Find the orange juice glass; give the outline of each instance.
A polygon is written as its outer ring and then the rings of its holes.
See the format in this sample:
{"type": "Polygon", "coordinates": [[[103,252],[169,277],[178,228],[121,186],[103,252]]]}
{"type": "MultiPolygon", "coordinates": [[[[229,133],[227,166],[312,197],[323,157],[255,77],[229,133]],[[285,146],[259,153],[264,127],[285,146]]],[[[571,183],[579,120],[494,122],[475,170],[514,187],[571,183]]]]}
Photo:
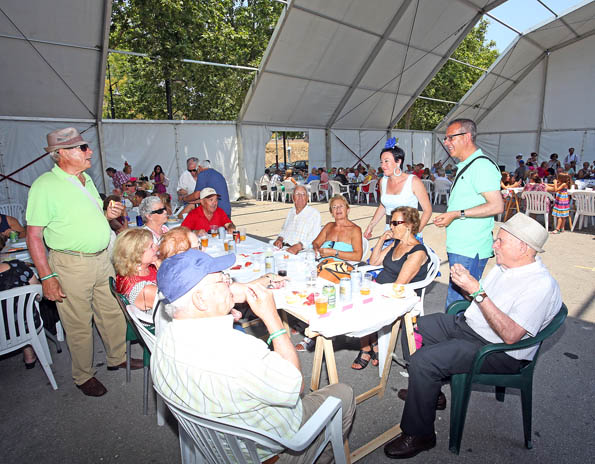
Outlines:
{"type": "Polygon", "coordinates": [[[319,295],[315,297],[315,299],[316,313],[320,315],[325,314],[327,313],[328,303],[328,297],[325,295],[319,295]]]}

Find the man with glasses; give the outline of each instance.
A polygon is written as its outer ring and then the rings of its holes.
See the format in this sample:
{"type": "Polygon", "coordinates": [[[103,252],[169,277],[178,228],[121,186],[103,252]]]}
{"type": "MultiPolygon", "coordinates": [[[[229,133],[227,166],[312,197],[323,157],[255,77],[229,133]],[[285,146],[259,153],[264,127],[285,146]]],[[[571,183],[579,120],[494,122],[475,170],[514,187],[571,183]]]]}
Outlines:
{"type": "Polygon", "coordinates": [[[218,228],[223,226],[230,234],[235,230],[235,226],[222,208],[218,207],[218,193],[212,188],[203,188],[200,193],[200,205],[189,213],[181,225],[195,231],[200,235],[207,234],[212,227],[218,228]]]}
{"type": "Polygon", "coordinates": [[[193,192],[196,185],[196,181],[198,174],[198,158],[194,157],[190,157],[187,161],[187,169],[181,175],[179,179],[177,189],[178,199],[181,204],[184,203],[184,197],[193,192]]]}
{"type": "Polygon", "coordinates": [[[308,205],[308,193],[304,186],[299,185],[295,187],[293,194],[293,206],[289,212],[277,239],[272,244],[278,248],[286,247],[289,253],[296,254],[310,245],[320,232],[321,226],[321,217],[319,212],[314,208],[308,205]]]}
{"type": "MultiPolygon", "coordinates": [[[[108,279],[115,274],[107,251],[111,235],[108,221],[122,215],[125,206],[118,202],[110,202],[104,215],[101,199],[91,178],[85,171],[91,167],[92,150],[74,127],[53,131],[47,135],[48,146],[44,149],[50,153],[56,164],[52,170],[43,174],[35,181],[30,189],[26,217],[28,225],[27,243],[31,256],[39,274],[44,296],[50,300],[55,301],[67,336],[67,341],[72,361],[72,373],[75,384],[87,396],[101,396],[107,392],[102,383],[96,379],[93,361],[93,321],[98,329],[106,349],[108,370],[116,370],[126,366],[125,336],[126,326],[124,317],[116,301],[111,294],[108,279]],[[48,259],[44,242],[50,249],[48,259]]],[[[142,368],[142,359],[133,359],[130,366],[134,369],[142,368]]]]}
{"type": "MultiPolygon", "coordinates": [[[[494,216],[503,212],[504,204],[500,191],[500,182],[501,176],[498,166],[476,146],[476,124],[470,119],[455,119],[448,125],[444,141],[444,145],[451,155],[460,161],[457,165],[457,174],[452,185],[446,212],[436,217],[433,223],[438,227],[446,227],[447,238],[446,242],[448,259],[450,267],[458,263],[468,270],[475,279],[480,279],[488,259],[493,256],[492,247],[494,216]]],[[[464,298],[465,293],[450,279],[446,302],[446,309],[453,302],[464,298]]]]}
{"type": "MultiPolygon", "coordinates": [[[[166,398],[182,407],[203,415],[225,418],[226,421],[272,433],[290,440],[330,395],[342,401],[343,438],[348,434],[355,410],[355,400],[351,387],[343,384],[333,384],[301,397],[304,385],[298,355],[277,311],[272,292],[259,283],[229,284],[229,277],[221,272],[234,264],[235,254],[214,258],[197,250],[192,249],[164,259],[157,275],[158,286],[166,301],[165,310],[173,321],[159,333],[151,359],[151,373],[154,384],[166,398]],[[247,302],[254,313],[260,318],[269,334],[267,343],[253,336],[233,329],[233,317],[230,312],[236,302],[247,302]]],[[[316,450],[324,438],[323,434],[300,454],[281,453],[279,462],[302,463],[313,462],[316,450]]],[[[330,462],[333,452],[328,446],[317,462],[330,462]]],[[[260,449],[258,453],[262,462],[271,457],[270,450],[260,449]]]]}

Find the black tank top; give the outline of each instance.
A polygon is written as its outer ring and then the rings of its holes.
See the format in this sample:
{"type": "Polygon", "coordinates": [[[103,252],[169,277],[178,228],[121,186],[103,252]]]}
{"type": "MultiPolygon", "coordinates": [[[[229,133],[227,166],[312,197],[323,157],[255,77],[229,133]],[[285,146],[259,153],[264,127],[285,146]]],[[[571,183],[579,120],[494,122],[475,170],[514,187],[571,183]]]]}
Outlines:
{"type": "MultiPolygon", "coordinates": [[[[427,258],[426,262],[421,267],[417,274],[411,279],[410,283],[418,282],[424,280],[427,275],[428,267],[430,260],[425,247],[421,244],[415,245],[411,250],[406,253],[398,260],[393,260],[392,257],[395,247],[400,243],[396,239],[391,249],[386,255],[383,261],[383,270],[377,277],[376,282],[382,284],[395,282],[401,270],[409,255],[418,251],[423,251],[427,258]]],[[[416,292],[419,296],[421,293],[421,289],[417,289],[416,292]]]]}

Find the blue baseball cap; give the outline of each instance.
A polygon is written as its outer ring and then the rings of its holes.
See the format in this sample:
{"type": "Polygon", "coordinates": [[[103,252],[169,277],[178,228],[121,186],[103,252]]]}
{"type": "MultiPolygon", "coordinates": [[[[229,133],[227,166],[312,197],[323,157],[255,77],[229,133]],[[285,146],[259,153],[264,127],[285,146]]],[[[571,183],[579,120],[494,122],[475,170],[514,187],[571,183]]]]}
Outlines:
{"type": "Polygon", "coordinates": [[[200,282],[205,276],[211,273],[222,271],[232,266],[235,262],[235,254],[229,254],[218,257],[213,257],[201,251],[194,249],[190,249],[182,253],[170,257],[164,260],[159,269],[157,275],[157,285],[159,290],[164,296],[167,303],[171,303],[184,295],[200,282]]]}

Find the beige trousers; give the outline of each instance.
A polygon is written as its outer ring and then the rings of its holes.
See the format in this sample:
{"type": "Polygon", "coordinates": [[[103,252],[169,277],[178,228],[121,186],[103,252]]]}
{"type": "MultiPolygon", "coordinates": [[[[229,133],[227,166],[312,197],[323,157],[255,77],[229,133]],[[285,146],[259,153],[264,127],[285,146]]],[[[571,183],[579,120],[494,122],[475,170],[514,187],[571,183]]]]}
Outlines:
{"type": "Polygon", "coordinates": [[[59,275],[58,279],[66,297],[62,303],[56,303],[65,333],[72,360],[72,374],[75,384],[81,385],[95,375],[93,364],[93,342],[92,321],[96,324],[106,349],[108,367],[124,363],[126,358],[125,346],[126,322],[121,310],[109,289],[109,277],[115,274],[107,252],[94,257],[75,256],[50,250],[49,261],[51,269],[59,275]]]}
{"type": "MultiPolygon", "coordinates": [[[[342,404],[342,425],[343,439],[346,439],[351,427],[356,407],[354,394],[352,388],[348,385],[339,383],[330,385],[305,395],[302,400],[303,415],[302,420],[302,425],[308,420],[327,398],[331,396],[340,399],[342,404]]],[[[294,464],[311,463],[315,452],[324,439],[324,430],[302,454],[294,454],[287,452],[280,454],[278,464],[284,464],[289,463],[294,464]]],[[[333,462],[333,451],[330,443],[328,443],[323,452],[317,460],[316,464],[324,464],[333,462]]]]}

